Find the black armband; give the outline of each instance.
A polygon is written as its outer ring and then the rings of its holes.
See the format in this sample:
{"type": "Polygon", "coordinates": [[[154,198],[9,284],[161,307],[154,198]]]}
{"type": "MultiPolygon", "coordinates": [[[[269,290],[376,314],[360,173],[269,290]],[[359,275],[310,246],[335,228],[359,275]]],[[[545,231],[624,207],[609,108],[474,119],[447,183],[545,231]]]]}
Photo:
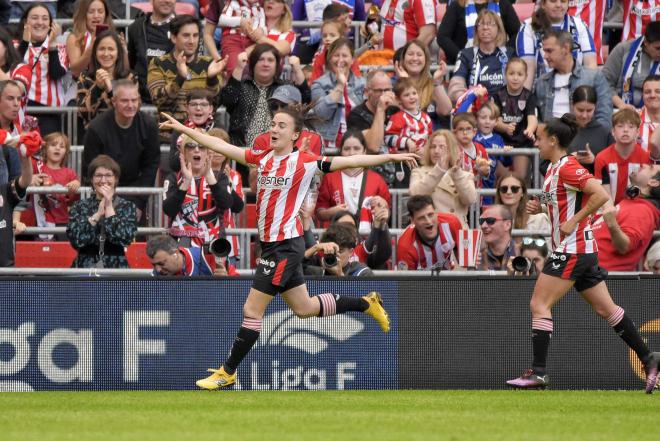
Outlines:
{"type": "Polygon", "coordinates": [[[332,170],[331,169],[332,158],[325,156],[324,155],[321,159],[317,160],[317,165],[318,169],[322,171],[324,173],[328,173],[332,170]]]}

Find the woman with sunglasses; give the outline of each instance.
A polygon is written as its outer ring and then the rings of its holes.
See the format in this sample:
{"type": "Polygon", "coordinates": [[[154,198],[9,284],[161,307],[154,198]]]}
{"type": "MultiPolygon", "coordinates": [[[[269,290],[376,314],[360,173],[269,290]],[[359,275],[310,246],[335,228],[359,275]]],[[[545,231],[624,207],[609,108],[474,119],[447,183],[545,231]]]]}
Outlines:
{"type": "Polygon", "coordinates": [[[179,151],[180,171],[169,175],[165,180],[166,196],[163,201],[163,211],[171,220],[170,234],[184,247],[201,247],[218,237],[224,228],[223,216],[225,210],[232,208],[234,201],[234,194],[228,177],[223,171],[213,172],[211,165],[211,160],[207,148],[183,134],[179,151]]]}
{"type": "Polygon", "coordinates": [[[512,173],[509,173],[500,177],[496,184],[496,204],[501,204],[509,208],[514,217],[513,228],[515,229],[532,230],[537,233],[542,234],[546,234],[550,229],[550,223],[547,214],[543,213],[532,214],[527,211],[526,207],[528,200],[527,188],[525,183],[512,173]]]}
{"type": "Polygon", "coordinates": [[[533,361],[532,366],[519,377],[505,382],[508,386],[527,389],[544,388],[550,383],[546,370],[546,361],[553,328],[552,308],[573,286],[591,306],[597,314],[603,318],[636,354],[644,367],[646,375],[646,393],[652,393],[656,384],[660,353],[651,352],[639,333],[635,325],[622,308],[614,303],[604,281],[608,273],[599,266],[597,245],[591,227],[591,216],[609,200],[609,195],[596,178],[581,166],[575,157],[567,154],[568,147],[576,134],[578,127],[574,115],[565,114],[560,118],[553,118],[537,127],[535,145],[539,150],[539,156],[551,162],[544,181],[541,201],[534,200],[527,203],[527,210],[532,213],[540,213],[542,203],[548,212],[552,224],[551,255],[538,278],[531,300],[533,361]]]}

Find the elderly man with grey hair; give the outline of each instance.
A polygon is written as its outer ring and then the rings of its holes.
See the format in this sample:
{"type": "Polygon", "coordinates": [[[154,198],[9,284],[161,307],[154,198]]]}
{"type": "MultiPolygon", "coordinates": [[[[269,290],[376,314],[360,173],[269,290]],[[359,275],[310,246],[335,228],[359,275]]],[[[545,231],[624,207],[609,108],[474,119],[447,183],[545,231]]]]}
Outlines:
{"type": "Polygon", "coordinates": [[[480,269],[485,270],[507,270],[507,265],[509,260],[516,256],[517,252],[515,243],[512,239],[511,232],[513,223],[511,211],[505,206],[500,204],[495,204],[485,208],[478,220],[483,236],[482,252],[481,256],[480,269]]]}

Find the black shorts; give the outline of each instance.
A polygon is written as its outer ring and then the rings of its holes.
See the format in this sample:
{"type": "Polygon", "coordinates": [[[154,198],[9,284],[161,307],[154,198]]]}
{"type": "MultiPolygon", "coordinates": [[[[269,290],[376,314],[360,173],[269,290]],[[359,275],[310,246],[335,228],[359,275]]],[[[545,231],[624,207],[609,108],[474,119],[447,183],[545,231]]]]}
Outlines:
{"type": "Polygon", "coordinates": [[[257,261],[257,267],[255,271],[255,276],[252,287],[260,291],[274,296],[280,293],[304,284],[305,280],[303,275],[302,262],[304,257],[305,249],[303,236],[276,242],[261,242],[261,256],[257,261]]]}
{"type": "Polygon", "coordinates": [[[567,280],[571,280],[575,281],[575,288],[579,293],[590,288],[605,280],[607,276],[607,271],[599,266],[597,253],[581,254],[570,254],[566,253],[552,252],[545,264],[542,272],[545,274],[567,280]]]}

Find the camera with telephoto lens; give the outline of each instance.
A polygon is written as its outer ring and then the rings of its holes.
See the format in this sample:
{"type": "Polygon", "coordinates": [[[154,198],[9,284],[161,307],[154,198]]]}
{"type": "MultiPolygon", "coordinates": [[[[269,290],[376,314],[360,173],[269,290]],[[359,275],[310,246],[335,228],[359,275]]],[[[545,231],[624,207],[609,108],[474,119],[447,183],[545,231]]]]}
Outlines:
{"type": "Polygon", "coordinates": [[[535,265],[533,265],[533,262],[529,259],[523,256],[517,256],[513,258],[512,263],[513,270],[516,272],[534,274],[536,269],[535,265]]]}
{"type": "Polygon", "coordinates": [[[336,254],[324,254],[323,258],[322,259],[323,265],[328,268],[329,268],[333,267],[337,265],[338,261],[336,254]]]}
{"type": "Polygon", "coordinates": [[[211,241],[208,246],[208,250],[217,258],[224,258],[228,256],[231,251],[231,243],[224,238],[216,238],[211,241]]]}

